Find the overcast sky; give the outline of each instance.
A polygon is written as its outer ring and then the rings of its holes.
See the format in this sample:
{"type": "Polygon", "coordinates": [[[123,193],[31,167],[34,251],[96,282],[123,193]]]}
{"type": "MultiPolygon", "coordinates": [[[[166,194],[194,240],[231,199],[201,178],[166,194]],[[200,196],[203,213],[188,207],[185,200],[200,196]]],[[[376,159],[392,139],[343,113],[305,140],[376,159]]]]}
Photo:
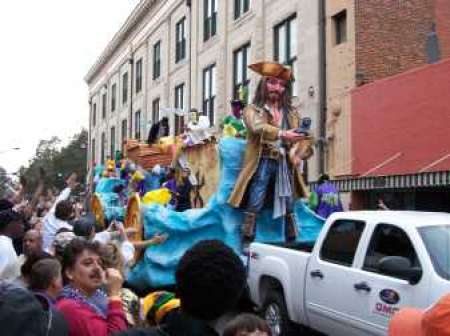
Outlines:
{"type": "Polygon", "coordinates": [[[55,135],[66,141],[83,127],[88,127],[88,90],[83,78],[113,36],[120,28],[139,0],[25,0],[19,1],[5,0],[0,2],[0,41],[1,45],[0,60],[1,69],[0,92],[0,164],[10,173],[15,171],[22,165],[27,165],[29,160],[33,155],[40,139],[47,139],[55,135]],[[13,147],[20,147],[20,151],[6,151],[13,147]]]}

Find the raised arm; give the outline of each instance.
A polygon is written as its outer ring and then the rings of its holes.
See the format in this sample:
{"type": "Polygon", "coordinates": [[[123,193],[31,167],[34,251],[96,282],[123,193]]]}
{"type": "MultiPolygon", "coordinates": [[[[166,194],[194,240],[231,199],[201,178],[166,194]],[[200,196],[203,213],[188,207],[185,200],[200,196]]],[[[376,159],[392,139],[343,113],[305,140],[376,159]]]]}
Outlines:
{"type": "Polygon", "coordinates": [[[76,173],[72,173],[68,179],[66,180],[66,184],[67,186],[58,196],[53,204],[51,209],[48,213],[54,213],[55,211],[56,206],[60,201],[67,200],[69,197],[72,191],[78,184],[79,183],[75,180],[77,179],[77,175],[76,173]]]}

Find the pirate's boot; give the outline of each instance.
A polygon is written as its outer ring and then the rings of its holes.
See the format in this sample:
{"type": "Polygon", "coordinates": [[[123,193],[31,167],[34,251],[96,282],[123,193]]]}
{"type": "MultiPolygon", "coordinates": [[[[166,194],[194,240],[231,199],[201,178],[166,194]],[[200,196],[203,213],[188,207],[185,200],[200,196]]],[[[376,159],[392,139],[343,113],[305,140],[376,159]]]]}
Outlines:
{"type": "Polygon", "coordinates": [[[285,236],[286,242],[290,242],[295,241],[298,235],[298,229],[295,217],[293,213],[290,213],[286,215],[285,222],[285,236]]]}
{"type": "Polygon", "coordinates": [[[254,239],[255,238],[256,218],[256,213],[246,212],[245,215],[244,222],[241,227],[241,232],[242,240],[243,244],[247,244],[251,243],[254,239]]]}

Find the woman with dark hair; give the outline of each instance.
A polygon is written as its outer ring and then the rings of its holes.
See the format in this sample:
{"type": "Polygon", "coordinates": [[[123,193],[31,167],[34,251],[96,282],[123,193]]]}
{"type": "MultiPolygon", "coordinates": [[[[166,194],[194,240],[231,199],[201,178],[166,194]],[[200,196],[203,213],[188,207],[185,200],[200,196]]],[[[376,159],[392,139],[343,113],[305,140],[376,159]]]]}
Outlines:
{"type": "Polygon", "coordinates": [[[76,238],[69,243],[63,255],[63,274],[66,284],[58,300],[56,306],[66,319],[69,325],[69,336],[108,336],[127,329],[127,321],[122,306],[120,295],[123,279],[119,271],[114,269],[103,269],[99,244],[76,238]],[[106,293],[101,289],[105,285],[106,293]]]}

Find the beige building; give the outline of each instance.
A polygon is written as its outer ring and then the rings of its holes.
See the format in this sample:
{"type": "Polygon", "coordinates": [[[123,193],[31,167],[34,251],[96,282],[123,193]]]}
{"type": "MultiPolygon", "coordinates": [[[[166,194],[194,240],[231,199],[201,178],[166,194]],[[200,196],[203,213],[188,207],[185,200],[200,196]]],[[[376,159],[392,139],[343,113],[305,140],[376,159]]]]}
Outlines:
{"type": "MultiPolygon", "coordinates": [[[[209,116],[211,122],[216,128],[220,123],[221,118],[229,113],[231,100],[236,96],[240,85],[248,86],[251,98],[259,78],[247,69],[247,65],[262,60],[276,60],[293,66],[296,80],[293,91],[303,116],[312,117],[314,131],[317,137],[321,136],[320,127],[322,105],[320,103],[324,80],[321,80],[321,22],[320,17],[322,1],[294,0],[143,0],[133,11],[85,77],[90,93],[90,162],[102,162],[116,151],[126,138],[136,138],[145,141],[151,124],[166,116],[170,119],[171,134],[179,132],[184,122],[182,115],[195,108],[209,116]]],[[[319,171],[321,155],[316,155],[309,165],[310,179],[315,179],[319,171]]]]}
{"type": "Polygon", "coordinates": [[[327,85],[327,116],[326,131],[327,137],[325,170],[333,177],[338,177],[347,175],[351,173],[352,164],[351,149],[351,100],[350,91],[356,87],[356,73],[355,12],[355,1],[351,0],[336,0],[332,1],[327,1],[326,14],[326,35],[327,77],[326,81],[327,85]]]}

